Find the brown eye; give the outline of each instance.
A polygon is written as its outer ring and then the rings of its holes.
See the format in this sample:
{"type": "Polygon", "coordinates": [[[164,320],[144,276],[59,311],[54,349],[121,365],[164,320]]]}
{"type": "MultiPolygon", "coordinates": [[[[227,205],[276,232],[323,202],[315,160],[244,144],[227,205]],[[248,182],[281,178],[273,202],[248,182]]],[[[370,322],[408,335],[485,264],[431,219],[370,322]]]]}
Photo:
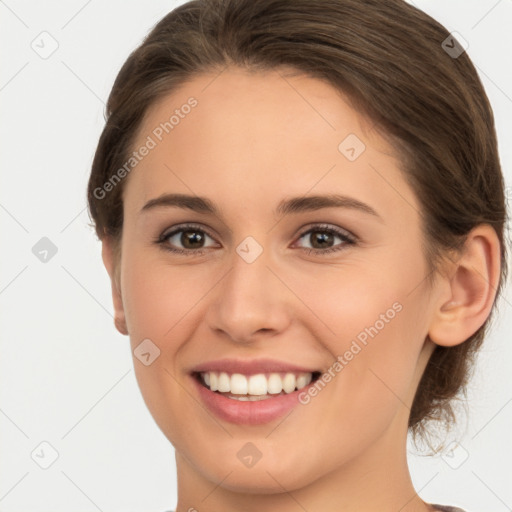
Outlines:
{"type": "Polygon", "coordinates": [[[216,244],[205,245],[207,239],[214,240],[211,236],[207,234],[204,230],[194,226],[181,226],[181,228],[175,229],[167,233],[163,234],[155,241],[166,250],[176,253],[190,255],[198,255],[203,253],[205,249],[216,244]]]}
{"type": "Polygon", "coordinates": [[[180,243],[186,248],[191,249],[195,249],[199,248],[204,241],[204,234],[196,230],[188,230],[184,231],[181,231],[182,234],[180,238],[180,243]]]}
{"type": "Polygon", "coordinates": [[[305,232],[303,232],[299,239],[303,239],[310,243],[310,247],[301,247],[308,253],[315,253],[321,255],[328,253],[342,250],[348,246],[356,244],[356,238],[348,232],[328,225],[321,225],[319,226],[315,226],[305,232]],[[341,243],[336,243],[336,239],[340,239],[341,243]]]}
{"type": "Polygon", "coordinates": [[[322,249],[327,247],[331,247],[331,245],[334,241],[334,235],[330,233],[319,231],[311,231],[309,237],[310,242],[313,248],[322,249]]]}

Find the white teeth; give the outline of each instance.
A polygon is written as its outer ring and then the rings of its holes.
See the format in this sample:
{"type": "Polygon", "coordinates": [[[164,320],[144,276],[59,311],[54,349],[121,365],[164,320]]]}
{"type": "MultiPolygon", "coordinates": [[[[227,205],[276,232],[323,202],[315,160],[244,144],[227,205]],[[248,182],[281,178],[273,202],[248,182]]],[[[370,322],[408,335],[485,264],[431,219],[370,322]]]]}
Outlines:
{"type": "Polygon", "coordinates": [[[274,394],[281,393],[281,392],[283,388],[283,383],[281,378],[278,374],[274,373],[269,376],[269,378],[267,384],[269,394],[274,394]]]}
{"type": "Polygon", "coordinates": [[[219,374],[218,383],[218,391],[221,392],[227,392],[231,391],[230,386],[230,379],[227,373],[223,372],[219,374]]]}
{"type": "MultiPolygon", "coordinates": [[[[233,393],[246,395],[248,392],[248,387],[250,388],[250,385],[248,386],[248,382],[245,376],[241,374],[232,374],[230,381],[230,387],[229,391],[233,391],[233,393]]],[[[255,394],[254,392],[250,394],[255,394]]]]}
{"type": "Polygon", "coordinates": [[[271,398],[271,396],[267,395],[260,396],[246,395],[235,396],[233,395],[228,395],[228,398],[240,401],[256,401],[265,400],[271,398]]]}
{"type": "Polygon", "coordinates": [[[296,380],[296,385],[297,389],[300,389],[307,385],[311,382],[311,378],[307,375],[312,375],[310,374],[303,374],[299,376],[298,376],[296,380]]]}
{"type": "Polygon", "coordinates": [[[297,389],[301,389],[309,384],[312,379],[312,373],[286,373],[256,374],[248,377],[239,373],[235,373],[230,376],[225,372],[212,372],[201,372],[201,378],[206,385],[212,391],[217,391],[225,393],[230,392],[237,395],[243,395],[239,397],[233,397],[243,401],[252,400],[258,400],[263,395],[285,393],[291,393],[297,389]]]}
{"type": "MultiPolygon", "coordinates": [[[[267,380],[264,374],[257,374],[249,377],[248,382],[248,394],[253,395],[263,395],[267,394],[267,390],[268,388],[267,384],[267,380]]],[[[240,389],[236,389],[229,390],[236,394],[245,394],[240,389]]],[[[247,378],[244,376],[241,377],[247,382],[247,378]]]]}
{"type": "Polygon", "coordinates": [[[291,373],[287,373],[283,381],[283,389],[286,393],[290,393],[294,391],[295,389],[296,383],[296,379],[295,375],[291,373]]]}
{"type": "Polygon", "coordinates": [[[216,373],[214,372],[208,372],[210,382],[209,384],[206,382],[205,375],[207,374],[203,373],[201,374],[205,383],[209,386],[211,391],[217,391],[218,389],[218,377],[216,373]]]}

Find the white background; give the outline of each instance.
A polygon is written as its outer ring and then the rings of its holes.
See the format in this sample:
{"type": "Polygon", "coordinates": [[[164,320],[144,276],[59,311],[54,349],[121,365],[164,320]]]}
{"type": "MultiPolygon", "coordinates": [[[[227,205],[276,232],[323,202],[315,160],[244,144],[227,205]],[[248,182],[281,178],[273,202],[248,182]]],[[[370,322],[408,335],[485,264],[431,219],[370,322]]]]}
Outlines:
{"type": "MultiPolygon", "coordinates": [[[[44,1],[0,0],[0,95],[2,135],[0,205],[1,244],[0,287],[1,343],[0,366],[0,511],[146,511],[162,512],[176,506],[175,452],[148,413],[135,380],[128,339],[114,329],[109,279],[101,261],[101,247],[91,227],[86,208],[86,186],[95,147],[103,125],[104,104],[120,66],[155,23],[180,2],[100,0],[44,1]],[[59,43],[56,52],[43,60],[30,45],[45,30],[59,43]],[[48,237],[59,251],[44,264],[31,251],[41,237],[48,237]],[[48,462],[52,449],[38,446],[46,440],[60,455],[48,469],[42,469],[30,456],[35,449],[41,463],[48,462]]],[[[482,350],[470,390],[469,419],[461,416],[459,445],[451,457],[422,457],[410,452],[410,468],[417,492],[427,501],[461,506],[471,512],[503,512],[512,510],[512,427],[512,386],[510,376],[512,364],[512,298],[507,291],[500,303],[500,314],[482,350]]],[[[469,41],[468,53],[476,65],[494,109],[503,169],[507,183],[511,185],[512,85],[512,1],[416,0],[415,4],[469,41]]]]}

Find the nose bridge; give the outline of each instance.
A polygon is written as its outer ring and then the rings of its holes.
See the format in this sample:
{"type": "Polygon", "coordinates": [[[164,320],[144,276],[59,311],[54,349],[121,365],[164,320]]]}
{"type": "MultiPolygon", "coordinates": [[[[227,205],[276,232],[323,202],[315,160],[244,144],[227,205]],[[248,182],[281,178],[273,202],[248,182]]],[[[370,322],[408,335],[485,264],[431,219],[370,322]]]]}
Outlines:
{"type": "Polygon", "coordinates": [[[219,285],[216,298],[208,312],[208,323],[212,329],[224,331],[228,336],[239,342],[250,341],[255,334],[260,331],[270,331],[277,332],[285,327],[289,321],[287,303],[289,298],[283,285],[270,269],[272,260],[270,250],[266,248],[253,237],[249,236],[235,247],[230,262],[230,267],[219,285]]]}

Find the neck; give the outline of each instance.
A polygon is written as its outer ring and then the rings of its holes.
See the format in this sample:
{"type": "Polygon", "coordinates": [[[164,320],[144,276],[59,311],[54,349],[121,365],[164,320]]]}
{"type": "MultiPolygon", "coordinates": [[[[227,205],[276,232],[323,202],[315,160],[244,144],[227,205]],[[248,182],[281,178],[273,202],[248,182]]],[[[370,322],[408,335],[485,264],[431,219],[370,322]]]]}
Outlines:
{"type": "MultiPolygon", "coordinates": [[[[283,481],[294,481],[287,475],[283,476],[278,467],[255,466],[251,468],[251,484],[237,482],[237,468],[226,467],[222,474],[211,475],[203,468],[197,468],[176,451],[178,482],[178,504],[175,512],[211,512],[219,510],[226,512],[278,510],[282,512],[296,512],[300,510],[321,510],[325,512],[422,512],[433,512],[434,508],[419,498],[413,486],[408,468],[406,447],[407,429],[401,428],[401,435],[397,436],[397,427],[407,424],[408,411],[404,406],[388,429],[362,453],[329,471],[320,463],[315,474],[319,477],[313,480],[310,475],[306,485],[301,485],[299,475],[307,474],[307,467],[289,469],[298,475],[295,485],[282,486],[283,481]]],[[[245,442],[237,443],[236,452],[245,442]]]]}

